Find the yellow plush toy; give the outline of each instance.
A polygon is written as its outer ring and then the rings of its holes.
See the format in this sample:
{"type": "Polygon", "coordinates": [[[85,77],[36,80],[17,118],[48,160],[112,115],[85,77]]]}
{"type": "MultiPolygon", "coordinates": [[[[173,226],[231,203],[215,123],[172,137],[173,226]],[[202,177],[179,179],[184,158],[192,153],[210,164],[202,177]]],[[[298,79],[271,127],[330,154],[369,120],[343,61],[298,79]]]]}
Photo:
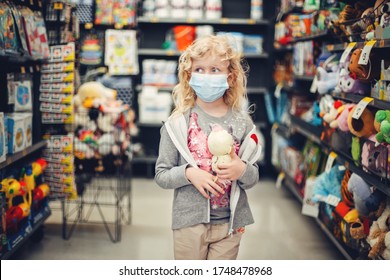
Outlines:
{"type": "Polygon", "coordinates": [[[79,87],[78,91],[74,98],[74,104],[77,108],[82,106],[89,109],[95,106],[94,101],[98,99],[105,99],[114,100],[116,97],[116,91],[105,87],[100,82],[96,82],[92,81],[93,82],[87,82],[83,84],[79,87]]]}

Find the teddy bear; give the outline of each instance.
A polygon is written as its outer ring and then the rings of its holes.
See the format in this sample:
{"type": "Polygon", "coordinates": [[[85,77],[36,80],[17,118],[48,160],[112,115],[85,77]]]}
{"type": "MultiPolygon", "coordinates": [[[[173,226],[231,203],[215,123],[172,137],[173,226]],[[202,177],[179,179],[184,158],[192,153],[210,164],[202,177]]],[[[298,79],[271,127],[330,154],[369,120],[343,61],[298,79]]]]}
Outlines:
{"type": "Polygon", "coordinates": [[[211,124],[211,131],[208,137],[207,142],[210,153],[213,155],[212,160],[212,170],[215,172],[217,169],[218,164],[230,162],[231,160],[231,156],[230,154],[233,148],[234,140],[232,135],[225,130],[218,124],[211,124]]]}
{"type": "Polygon", "coordinates": [[[387,260],[390,260],[390,201],[389,197],[386,202],[386,206],[383,211],[379,216],[377,220],[373,222],[370,228],[369,236],[366,239],[369,244],[371,248],[368,254],[368,258],[375,259],[381,257],[387,260]]]}
{"type": "Polygon", "coordinates": [[[351,57],[349,62],[348,69],[354,79],[357,79],[365,83],[369,83],[373,80],[379,80],[380,76],[380,67],[377,66],[380,65],[380,61],[378,60],[378,56],[372,51],[370,52],[368,61],[367,65],[359,64],[359,60],[363,50],[362,48],[356,48],[352,53],[351,57]]]}

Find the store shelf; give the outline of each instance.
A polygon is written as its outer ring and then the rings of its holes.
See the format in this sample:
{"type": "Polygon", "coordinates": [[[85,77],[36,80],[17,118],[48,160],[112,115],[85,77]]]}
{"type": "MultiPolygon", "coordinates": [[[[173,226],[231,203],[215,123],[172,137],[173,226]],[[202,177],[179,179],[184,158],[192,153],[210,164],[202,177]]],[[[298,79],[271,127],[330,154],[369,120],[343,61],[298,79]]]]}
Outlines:
{"type": "MultiPolygon", "coordinates": [[[[366,96],[359,95],[357,94],[353,94],[347,93],[349,94],[343,93],[333,93],[332,96],[336,99],[338,99],[347,102],[353,103],[357,103],[362,99],[366,96]]],[[[376,99],[374,99],[367,105],[374,107],[378,109],[389,110],[390,110],[390,102],[376,99]]]]}
{"type": "Polygon", "coordinates": [[[146,123],[138,122],[137,125],[138,126],[142,127],[159,128],[161,127],[163,123],[162,122],[158,123],[146,123]]]}
{"type": "Polygon", "coordinates": [[[268,89],[265,87],[248,87],[247,89],[247,93],[251,95],[260,94],[260,95],[265,94],[266,94],[268,93],[268,89]]]}
{"type": "Polygon", "coordinates": [[[312,125],[303,120],[298,117],[291,115],[290,114],[291,123],[291,127],[299,132],[314,142],[321,145],[321,141],[320,138],[322,131],[322,129],[318,127],[312,125]]]}
{"type": "MultiPolygon", "coordinates": [[[[138,50],[138,55],[143,56],[155,56],[172,57],[176,57],[181,56],[182,52],[174,50],[155,49],[151,48],[145,49],[147,48],[142,48],[138,50]]],[[[266,53],[257,54],[255,53],[245,53],[244,52],[243,57],[248,58],[267,58],[270,56],[266,53]]]]}
{"type": "Polygon", "coordinates": [[[209,19],[205,19],[183,18],[170,18],[148,17],[138,17],[138,23],[153,24],[165,23],[170,24],[191,24],[202,25],[206,24],[215,25],[219,24],[224,25],[268,25],[271,23],[267,20],[256,21],[252,19],[228,18],[214,19],[216,20],[209,19]]]}
{"type": "MultiPolygon", "coordinates": [[[[332,44],[326,45],[326,49],[330,52],[335,51],[335,52],[340,51],[344,51],[345,49],[349,44],[350,43],[345,43],[341,44],[332,44]]],[[[376,41],[375,45],[373,45],[373,48],[390,48],[390,39],[381,39],[376,41]]],[[[364,46],[366,42],[356,42],[356,43],[355,47],[360,48],[364,47],[364,46]]]]}
{"type": "Polygon", "coordinates": [[[0,62],[3,62],[15,64],[42,64],[47,62],[49,60],[45,59],[37,59],[27,54],[24,54],[12,52],[6,52],[4,53],[0,53],[0,62]]]}
{"type": "MultiPolygon", "coordinates": [[[[329,239],[336,247],[344,257],[348,260],[353,260],[352,256],[346,250],[329,230],[323,222],[318,218],[314,218],[314,219],[321,229],[326,235],[329,239]]],[[[303,197],[301,196],[293,179],[284,172],[285,176],[284,180],[284,184],[287,188],[302,205],[303,202],[303,197]]]]}
{"type": "Polygon", "coordinates": [[[39,218],[32,226],[30,224],[25,230],[26,234],[21,238],[17,239],[16,244],[12,249],[1,256],[1,259],[4,260],[9,258],[24,244],[25,244],[34,233],[43,226],[44,223],[51,214],[51,211],[49,207],[46,207],[45,211],[43,211],[41,216],[39,218]]]}
{"type": "Polygon", "coordinates": [[[293,38],[293,39],[290,43],[290,44],[294,44],[298,42],[308,41],[313,40],[317,40],[326,37],[328,34],[328,30],[326,30],[314,34],[308,35],[310,36],[305,36],[293,38]]]}
{"type": "Polygon", "coordinates": [[[301,81],[310,82],[312,82],[314,78],[314,76],[312,75],[299,75],[293,74],[293,79],[301,81]]]}
{"type": "Polygon", "coordinates": [[[321,129],[317,127],[311,125],[295,116],[291,116],[291,123],[292,127],[305,136],[309,139],[318,144],[321,145],[323,151],[327,154],[334,152],[337,154],[337,160],[339,164],[343,165],[347,168],[352,172],[357,174],[370,184],[377,187],[377,188],[388,196],[390,196],[390,188],[388,180],[371,174],[365,171],[360,167],[355,165],[352,159],[350,159],[320,140],[321,129]]]}
{"type": "Polygon", "coordinates": [[[45,147],[47,143],[46,139],[41,141],[27,148],[20,152],[16,153],[12,155],[8,155],[5,162],[1,163],[0,164],[0,170],[7,167],[12,164],[35,152],[45,147]]]}
{"type": "Polygon", "coordinates": [[[130,161],[134,164],[144,163],[149,164],[155,164],[157,160],[157,156],[136,156],[138,157],[133,157],[132,161],[130,161]]]}

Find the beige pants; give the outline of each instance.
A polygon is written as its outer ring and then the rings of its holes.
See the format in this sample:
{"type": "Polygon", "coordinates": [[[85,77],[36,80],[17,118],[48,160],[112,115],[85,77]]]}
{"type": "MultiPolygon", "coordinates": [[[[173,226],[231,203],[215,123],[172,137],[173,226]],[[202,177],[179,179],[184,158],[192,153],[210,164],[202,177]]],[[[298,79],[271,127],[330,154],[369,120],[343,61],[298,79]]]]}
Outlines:
{"type": "Polygon", "coordinates": [[[230,236],[227,236],[228,228],[228,223],[224,224],[201,224],[181,229],[173,230],[174,246],[174,256],[176,260],[235,260],[237,257],[242,233],[235,233],[230,236]]]}

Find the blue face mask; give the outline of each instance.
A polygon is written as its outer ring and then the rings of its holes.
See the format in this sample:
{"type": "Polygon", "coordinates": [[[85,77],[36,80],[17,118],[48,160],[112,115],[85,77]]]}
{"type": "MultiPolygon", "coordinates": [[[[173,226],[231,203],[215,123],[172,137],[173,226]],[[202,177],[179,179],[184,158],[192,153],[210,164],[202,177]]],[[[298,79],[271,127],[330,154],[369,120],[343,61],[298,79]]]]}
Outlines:
{"type": "Polygon", "coordinates": [[[192,73],[190,78],[189,84],[195,92],[198,97],[205,102],[209,103],[214,101],[218,99],[223,96],[225,92],[229,87],[227,80],[227,74],[206,74],[192,73]]]}

